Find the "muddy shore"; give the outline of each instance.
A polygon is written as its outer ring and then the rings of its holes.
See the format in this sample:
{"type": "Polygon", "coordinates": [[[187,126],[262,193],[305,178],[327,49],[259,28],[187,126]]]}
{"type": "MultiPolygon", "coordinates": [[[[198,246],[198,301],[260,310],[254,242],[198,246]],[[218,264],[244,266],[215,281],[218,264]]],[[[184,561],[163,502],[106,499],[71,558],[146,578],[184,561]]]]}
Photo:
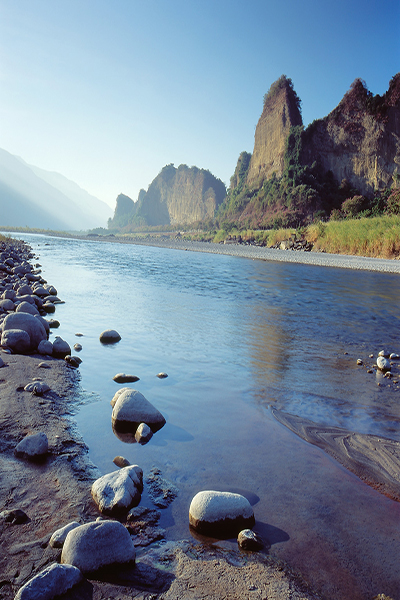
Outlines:
{"type": "MultiPolygon", "coordinates": [[[[0,525],[0,598],[6,600],[14,598],[19,589],[47,566],[59,560],[61,551],[50,548],[49,541],[53,532],[72,521],[83,523],[95,520],[100,515],[90,493],[92,483],[100,474],[88,458],[88,450],[75,427],[72,417],[80,401],[79,372],[63,360],[36,354],[26,355],[10,353],[1,348],[0,356],[4,364],[0,368],[0,525]],[[45,460],[34,462],[15,457],[14,448],[25,436],[43,431],[49,440],[49,452],[45,460]],[[24,387],[38,377],[49,385],[50,390],[40,396],[26,391],[24,387]],[[9,511],[23,511],[24,517],[13,522],[9,511]]],[[[221,549],[210,543],[200,543],[192,539],[178,542],[160,542],[150,545],[138,555],[135,566],[110,572],[86,579],[62,597],[71,600],[129,599],[134,598],[158,600],[217,598],[243,598],[280,600],[289,597],[295,600],[316,600],[320,597],[311,590],[305,581],[287,565],[264,554],[221,549]]]]}

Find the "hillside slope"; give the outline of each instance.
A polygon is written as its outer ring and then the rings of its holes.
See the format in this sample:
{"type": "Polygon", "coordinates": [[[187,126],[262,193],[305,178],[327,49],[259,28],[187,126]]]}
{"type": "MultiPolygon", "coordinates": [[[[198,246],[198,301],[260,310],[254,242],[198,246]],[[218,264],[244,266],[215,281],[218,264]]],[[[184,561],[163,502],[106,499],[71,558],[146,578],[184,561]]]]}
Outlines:
{"type": "Polygon", "coordinates": [[[105,210],[104,203],[88,194],[61,175],[46,172],[35,167],[31,167],[21,159],[0,148],[0,225],[10,227],[25,227],[61,230],[83,230],[105,224],[111,209],[105,210]],[[52,185],[44,178],[53,180],[52,185]]]}

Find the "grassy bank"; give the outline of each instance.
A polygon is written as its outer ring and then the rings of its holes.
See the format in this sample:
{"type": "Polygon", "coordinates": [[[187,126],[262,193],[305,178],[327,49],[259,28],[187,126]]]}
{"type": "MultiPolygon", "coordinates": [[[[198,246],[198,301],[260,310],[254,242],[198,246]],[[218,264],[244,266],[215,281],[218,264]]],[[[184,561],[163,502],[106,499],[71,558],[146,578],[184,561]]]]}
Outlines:
{"type": "Polygon", "coordinates": [[[348,219],[336,221],[332,220],[326,223],[318,223],[309,226],[305,233],[306,239],[314,244],[314,249],[331,253],[346,254],[371,257],[390,258],[400,256],[400,215],[395,215],[357,219],[348,219]]]}

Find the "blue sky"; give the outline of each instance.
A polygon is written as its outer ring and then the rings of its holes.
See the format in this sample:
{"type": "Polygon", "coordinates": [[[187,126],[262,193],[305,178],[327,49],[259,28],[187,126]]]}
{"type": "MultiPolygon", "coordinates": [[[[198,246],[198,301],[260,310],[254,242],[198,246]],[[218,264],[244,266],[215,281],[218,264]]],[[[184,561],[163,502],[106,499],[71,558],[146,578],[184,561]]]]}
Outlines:
{"type": "Polygon", "coordinates": [[[262,110],[263,97],[273,82],[283,74],[290,77],[301,100],[304,125],[326,115],[337,105],[356,77],[363,78],[373,93],[384,94],[392,76],[400,71],[400,0],[302,0],[241,0],[168,0],[0,0],[0,147],[41,168],[61,173],[114,207],[117,195],[122,192],[136,200],[140,188],[146,188],[165,164],[186,164],[208,169],[228,185],[240,152],[253,150],[255,127],[262,110]]]}

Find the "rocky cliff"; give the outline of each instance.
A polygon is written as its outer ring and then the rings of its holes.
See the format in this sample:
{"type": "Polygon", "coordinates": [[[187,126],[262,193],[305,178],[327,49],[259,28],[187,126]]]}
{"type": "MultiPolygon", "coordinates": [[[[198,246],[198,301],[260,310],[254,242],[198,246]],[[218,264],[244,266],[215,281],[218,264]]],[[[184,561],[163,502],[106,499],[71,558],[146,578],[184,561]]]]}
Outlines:
{"type": "Polygon", "coordinates": [[[289,78],[283,76],[272,85],[264,100],[263,110],[256,129],[253,154],[250,161],[247,152],[240,155],[227,197],[217,214],[220,221],[253,228],[298,227],[318,218],[327,218],[333,213],[343,217],[342,205],[348,199],[357,197],[358,211],[366,216],[393,209],[388,204],[392,186],[400,183],[400,73],[392,78],[387,92],[382,96],[371,94],[362,80],[357,79],[337,107],[325,118],[315,121],[305,129],[302,125],[300,101],[289,78]]]}
{"type": "Polygon", "coordinates": [[[300,111],[300,101],[289,78],[283,76],[274,83],[264,98],[263,111],[256,127],[254,148],[247,177],[248,186],[254,186],[258,181],[270,178],[274,172],[278,178],[283,174],[286,141],[292,127],[302,125],[302,119],[300,111]]]}
{"type": "Polygon", "coordinates": [[[150,185],[147,191],[141,190],[137,202],[126,202],[124,197],[119,196],[113,219],[109,221],[109,228],[116,227],[154,226],[171,225],[189,225],[214,217],[216,211],[226,195],[225,185],[207,170],[181,165],[177,168],[172,164],[164,167],[150,185]]]}
{"type": "Polygon", "coordinates": [[[337,107],[325,118],[312,123],[304,133],[303,140],[302,161],[307,164],[317,161],[325,171],[331,171],[338,183],[345,179],[363,194],[370,195],[375,191],[384,189],[392,183],[392,177],[400,167],[400,73],[391,80],[388,91],[382,96],[373,96],[368,90],[363,80],[357,79],[337,107]]]}

